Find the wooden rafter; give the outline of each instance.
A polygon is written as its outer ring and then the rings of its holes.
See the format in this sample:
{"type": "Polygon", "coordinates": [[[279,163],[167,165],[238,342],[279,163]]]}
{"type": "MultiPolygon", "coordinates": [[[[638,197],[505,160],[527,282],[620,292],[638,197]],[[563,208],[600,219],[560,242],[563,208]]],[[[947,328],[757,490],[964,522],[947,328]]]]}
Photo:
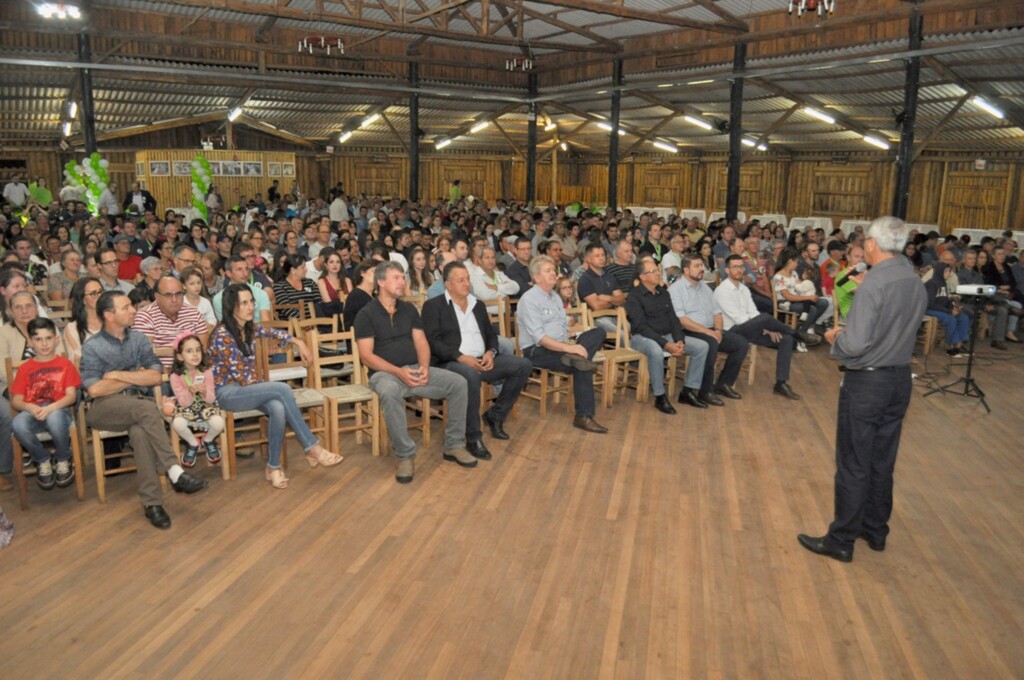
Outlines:
{"type": "Polygon", "coordinates": [[[676,15],[649,11],[628,7],[619,2],[611,3],[599,2],[592,0],[537,0],[544,4],[608,15],[624,19],[640,20],[654,23],[715,32],[734,34],[745,33],[746,29],[727,23],[712,23],[695,20],[676,15]]]}
{"type": "Polygon", "coordinates": [[[635,153],[638,148],[656,134],[659,130],[678,116],[673,112],[662,119],[641,136],[623,155],[624,158],[630,156],[635,153]]]}
{"type": "Polygon", "coordinates": [[[386,114],[382,110],[381,115],[382,119],[398,140],[405,152],[408,152],[408,146],[405,140],[386,114]]]}
{"type": "Polygon", "coordinates": [[[526,160],[526,155],[518,147],[506,131],[497,120],[491,122],[507,141],[514,151],[519,156],[524,160],[526,160]]]}
{"type": "Polygon", "coordinates": [[[714,0],[690,0],[694,3],[720,17],[727,24],[735,26],[744,31],[749,31],[748,25],[743,21],[726,10],[718,6],[714,0]]]}
{"type": "Polygon", "coordinates": [[[934,57],[926,57],[922,60],[926,66],[942,77],[954,83],[973,96],[980,96],[1004,111],[1006,117],[1018,127],[1024,128],[1024,110],[1009,100],[1004,98],[995,88],[985,83],[972,82],[961,76],[954,70],[944,64],[934,57]]]}
{"type": "Polygon", "coordinates": [[[764,131],[758,136],[754,146],[747,149],[741,156],[744,160],[757,151],[757,146],[763,144],[769,137],[773,133],[777,130],[795,113],[802,107],[799,103],[792,106],[777,119],[764,131]]]}
{"type": "Polygon", "coordinates": [[[576,34],[591,40],[599,45],[603,45],[617,51],[621,50],[621,45],[617,42],[586,29],[563,21],[557,18],[529,8],[524,5],[521,0],[494,0],[496,5],[506,5],[521,11],[524,15],[568,32],[576,34]]]}
{"type": "MultiPolygon", "coordinates": [[[[221,109],[191,116],[176,118],[148,123],[141,123],[122,127],[97,133],[95,141],[100,142],[123,138],[165,130],[211,122],[226,120],[227,112],[221,109]]],[[[68,138],[71,145],[82,144],[81,134],[68,138]]]]}
{"type": "Polygon", "coordinates": [[[586,127],[593,122],[589,120],[585,120],[568,133],[563,135],[561,134],[554,135],[551,140],[554,144],[539,157],[537,161],[545,161],[557,148],[559,143],[568,142],[581,132],[586,127]]]}
{"type": "Polygon", "coordinates": [[[926,138],[915,145],[912,161],[916,161],[921,154],[937,137],[943,128],[948,124],[967,101],[972,97],[971,93],[967,93],[957,101],[954,105],[930,131],[926,138]]]}

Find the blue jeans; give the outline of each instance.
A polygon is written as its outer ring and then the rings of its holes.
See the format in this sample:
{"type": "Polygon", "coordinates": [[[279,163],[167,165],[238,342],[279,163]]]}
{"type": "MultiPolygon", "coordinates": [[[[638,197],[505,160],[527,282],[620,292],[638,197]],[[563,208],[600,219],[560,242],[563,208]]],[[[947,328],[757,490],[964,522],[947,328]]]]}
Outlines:
{"type": "Polygon", "coordinates": [[[11,408],[7,399],[0,395],[0,474],[7,474],[13,471],[13,451],[11,439],[12,421],[11,408]]]}
{"type": "Polygon", "coordinates": [[[285,436],[285,423],[291,428],[304,450],[308,451],[319,443],[304,420],[295,400],[292,390],[287,384],[279,382],[263,382],[245,386],[234,383],[217,387],[216,392],[217,401],[222,408],[229,411],[259,410],[268,416],[268,467],[281,468],[281,450],[285,436]]]}
{"type": "Polygon", "coordinates": [[[69,409],[57,409],[47,417],[45,421],[40,421],[27,411],[22,411],[15,416],[12,425],[13,434],[24,449],[30,453],[33,462],[38,464],[50,460],[50,453],[48,449],[40,440],[37,435],[46,431],[52,438],[55,445],[55,458],[59,461],[66,461],[72,459],[72,454],[70,446],[70,430],[72,426],[72,417],[69,409]]]}
{"type": "MultiPolygon", "coordinates": [[[[665,394],[665,356],[664,351],[660,345],[652,339],[639,335],[633,335],[630,339],[631,348],[646,355],[648,360],[648,370],[653,395],[657,397],[665,394]]],[[[687,337],[684,341],[684,353],[690,357],[684,383],[684,387],[700,390],[708,352],[708,344],[702,340],[695,338],[687,337]]],[[[673,342],[671,334],[664,335],[665,342],[673,342]]]]}
{"type": "Polygon", "coordinates": [[[960,344],[967,341],[970,335],[971,314],[965,310],[961,310],[961,314],[955,315],[942,311],[929,309],[925,311],[925,315],[936,317],[945,328],[945,338],[948,346],[960,344]]]}

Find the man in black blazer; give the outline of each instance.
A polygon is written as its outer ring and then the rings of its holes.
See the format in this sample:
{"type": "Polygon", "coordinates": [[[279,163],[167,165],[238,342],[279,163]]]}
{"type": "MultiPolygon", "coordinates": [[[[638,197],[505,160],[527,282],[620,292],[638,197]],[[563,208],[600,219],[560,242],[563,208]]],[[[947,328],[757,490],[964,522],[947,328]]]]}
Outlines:
{"type": "Polygon", "coordinates": [[[491,454],[483,443],[479,412],[481,382],[504,382],[500,392],[491,408],[482,415],[495,439],[510,439],[503,427],[503,423],[517,400],[532,371],[532,362],[522,357],[499,354],[497,334],[489,320],[485,305],[470,293],[470,277],[466,266],[458,261],[444,266],[443,277],[446,291],[444,295],[427,300],[422,309],[422,318],[431,353],[431,365],[455,372],[467,380],[468,391],[466,429],[467,449],[472,455],[482,460],[490,460],[491,454]]]}
{"type": "Polygon", "coordinates": [[[157,205],[156,200],[148,190],[140,188],[139,182],[133,182],[131,186],[131,190],[127,193],[122,205],[124,211],[129,213],[129,209],[133,204],[139,209],[134,212],[143,213],[150,212],[155,213],[157,205]]]}

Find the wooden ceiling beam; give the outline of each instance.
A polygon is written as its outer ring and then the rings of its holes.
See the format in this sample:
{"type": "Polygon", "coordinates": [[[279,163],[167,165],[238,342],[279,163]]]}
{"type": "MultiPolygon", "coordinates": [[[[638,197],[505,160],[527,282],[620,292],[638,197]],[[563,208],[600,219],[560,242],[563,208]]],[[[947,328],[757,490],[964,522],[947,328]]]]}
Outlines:
{"type": "Polygon", "coordinates": [[[969,92],[959,99],[956,103],[930,131],[926,138],[915,145],[911,162],[916,161],[921,154],[937,137],[942,130],[954,117],[966,102],[973,96],[969,92]]]}
{"type": "Polygon", "coordinates": [[[614,16],[621,19],[639,20],[660,24],[714,32],[734,34],[745,33],[747,29],[728,23],[712,23],[695,20],[676,15],[648,11],[626,7],[623,3],[613,3],[597,2],[593,0],[536,0],[544,4],[570,9],[587,11],[599,14],[614,16]]]}
{"type": "Polygon", "coordinates": [[[634,154],[637,149],[645,142],[649,140],[659,130],[677,117],[674,112],[662,119],[645,133],[631,146],[626,151],[621,157],[625,158],[634,154]]]}
{"type": "Polygon", "coordinates": [[[749,31],[749,27],[747,23],[737,17],[726,10],[718,6],[714,0],[690,0],[690,1],[720,17],[726,24],[732,25],[743,31],[749,31]]]}
{"type": "Polygon", "coordinates": [[[521,157],[524,161],[527,160],[525,155],[522,150],[520,150],[510,136],[497,120],[491,122],[507,141],[517,155],[521,157]]]}
{"type": "MultiPolygon", "coordinates": [[[[462,33],[426,26],[414,25],[402,20],[391,6],[380,0],[379,7],[393,16],[394,20],[389,22],[366,19],[359,13],[346,14],[328,11],[310,12],[299,8],[268,5],[247,0],[164,0],[165,4],[181,7],[222,10],[255,16],[283,18],[293,20],[337,24],[340,30],[348,26],[368,29],[429,36],[451,40],[497,45],[508,48],[520,47],[520,40],[508,40],[492,35],[462,33]]],[[[531,45],[540,48],[575,52],[602,51],[598,48],[548,41],[530,41],[531,45]]],[[[104,0],[96,0],[96,6],[104,6],[104,0]]],[[[361,2],[356,8],[362,8],[361,2]]]]}
{"type": "Polygon", "coordinates": [[[318,145],[301,136],[273,126],[243,113],[234,122],[235,125],[243,125],[280,138],[307,148],[314,149],[319,149],[318,145]]]}
{"type": "Polygon", "coordinates": [[[966,92],[974,96],[980,96],[984,99],[1003,111],[1007,119],[1019,128],[1024,128],[1024,108],[1019,107],[1012,101],[1004,97],[993,87],[987,83],[979,83],[973,82],[961,76],[954,70],[944,64],[935,57],[928,56],[923,59],[924,65],[942,77],[954,83],[966,92]]]}
{"type": "Polygon", "coordinates": [[[496,5],[506,5],[521,11],[524,15],[536,20],[550,25],[565,31],[579,35],[588,39],[599,45],[607,47],[615,51],[621,51],[622,47],[619,43],[584,28],[565,22],[553,17],[526,7],[521,0],[494,0],[496,5]]]}
{"type": "Polygon", "coordinates": [[[769,136],[780,128],[795,112],[801,108],[801,104],[794,104],[768,127],[756,140],[755,146],[749,148],[743,152],[741,159],[745,160],[757,151],[757,146],[766,142],[769,136]]]}
{"type": "Polygon", "coordinates": [[[593,121],[585,120],[568,133],[564,135],[557,133],[553,135],[551,141],[555,143],[538,158],[538,162],[546,160],[557,148],[560,143],[569,141],[583,131],[593,121]]]}
{"type": "MultiPolygon", "coordinates": [[[[195,115],[152,122],[146,122],[97,133],[96,138],[97,143],[165,130],[223,120],[227,119],[227,112],[221,109],[195,115]]],[[[81,134],[69,137],[68,141],[73,146],[83,143],[81,134]]]]}
{"type": "Polygon", "coordinates": [[[385,112],[381,111],[381,117],[387,126],[401,145],[404,151],[408,154],[408,146],[403,135],[402,136],[385,112]]]}

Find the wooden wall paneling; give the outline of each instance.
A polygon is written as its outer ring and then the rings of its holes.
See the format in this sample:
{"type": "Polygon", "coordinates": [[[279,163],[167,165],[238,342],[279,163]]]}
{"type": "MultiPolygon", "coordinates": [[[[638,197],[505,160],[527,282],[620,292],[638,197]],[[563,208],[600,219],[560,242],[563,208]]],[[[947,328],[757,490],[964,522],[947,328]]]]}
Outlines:
{"type": "Polygon", "coordinates": [[[407,186],[406,171],[409,162],[390,158],[374,160],[362,158],[350,160],[350,178],[339,177],[345,184],[349,192],[355,195],[364,194],[368,196],[374,196],[379,195],[384,198],[403,197],[403,188],[407,186]]]}
{"type": "Polygon", "coordinates": [[[660,165],[648,163],[637,167],[634,180],[632,204],[656,207],[670,207],[677,211],[683,202],[683,183],[680,171],[680,166],[676,164],[666,164],[660,165]]]}
{"type": "MultiPolygon", "coordinates": [[[[939,161],[925,160],[919,160],[913,164],[907,217],[909,222],[932,224],[939,224],[939,202],[938,198],[941,194],[944,172],[944,163],[939,161]]],[[[885,214],[876,211],[876,215],[885,214]]],[[[886,213],[892,208],[886,208],[886,213]]]]}
{"type": "Polygon", "coordinates": [[[871,194],[870,168],[864,164],[855,167],[845,166],[821,166],[816,168],[811,188],[812,194],[811,210],[813,215],[840,218],[863,219],[869,215],[873,206],[871,194]]]}
{"type": "MultiPolygon", "coordinates": [[[[746,165],[741,168],[740,175],[740,185],[739,210],[749,215],[761,210],[764,174],[764,169],[759,165],[754,166],[746,165]]],[[[727,164],[723,161],[714,164],[708,168],[708,188],[704,207],[708,212],[724,210],[726,203],[727,181],[727,164]]]]}
{"type": "Polygon", "coordinates": [[[953,168],[966,165],[962,163],[951,163],[942,199],[942,216],[944,229],[950,231],[957,228],[978,228],[985,229],[996,228],[1007,223],[1007,197],[1009,174],[1008,166],[1004,171],[978,171],[953,168]]]}
{"type": "MultiPolygon", "coordinates": [[[[1008,228],[1016,228],[1020,225],[1024,224],[1024,200],[1022,200],[1021,195],[1024,190],[1024,173],[1020,164],[1016,163],[1015,181],[1011,186],[1012,202],[1008,212],[1009,218],[1009,223],[1008,228]]],[[[1018,244],[1023,247],[1024,244],[1018,244]]]]}

